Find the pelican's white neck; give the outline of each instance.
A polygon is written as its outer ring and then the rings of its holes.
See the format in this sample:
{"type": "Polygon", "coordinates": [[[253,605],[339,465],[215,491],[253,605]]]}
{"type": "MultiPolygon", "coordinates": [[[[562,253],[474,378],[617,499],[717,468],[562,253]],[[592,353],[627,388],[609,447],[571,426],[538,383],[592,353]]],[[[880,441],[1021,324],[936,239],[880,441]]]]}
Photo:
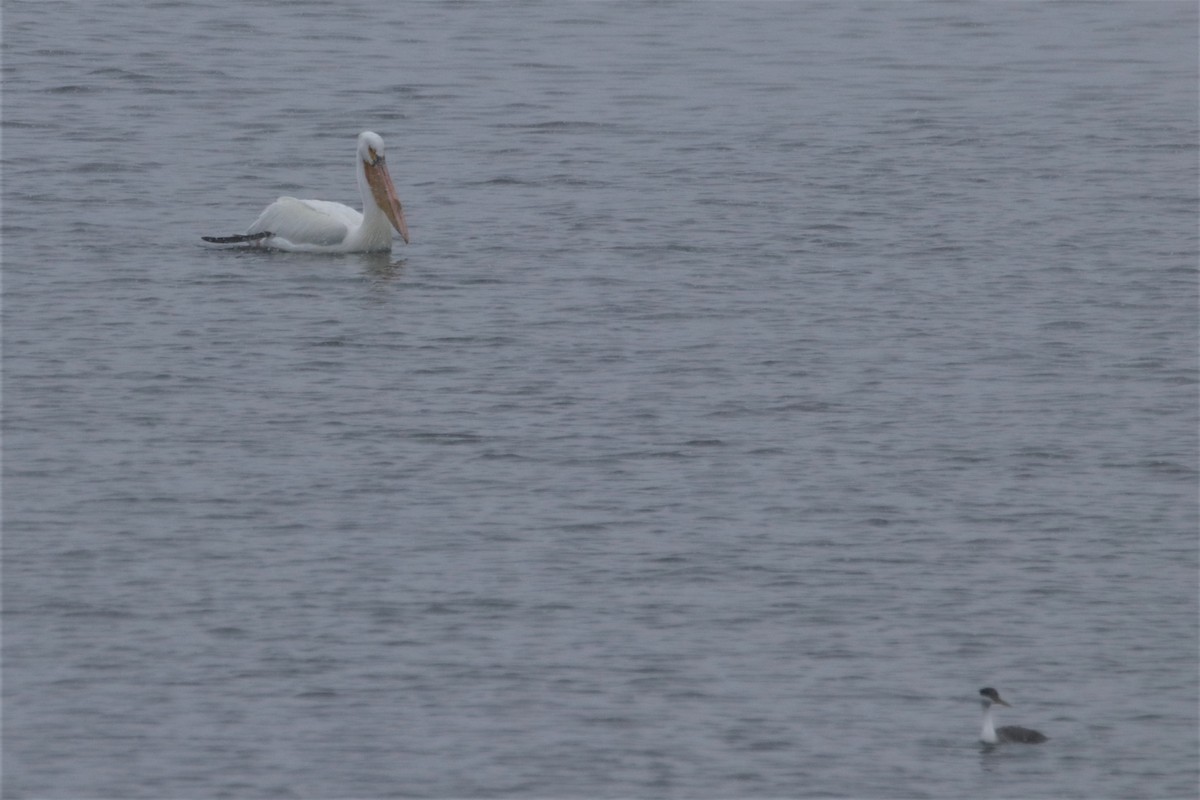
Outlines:
{"type": "Polygon", "coordinates": [[[360,195],[362,203],[362,211],[365,218],[376,216],[383,216],[382,211],[378,206],[375,200],[366,175],[366,166],[362,158],[357,158],[357,181],[360,191],[360,195]]]}
{"type": "Polygon", "coordinates": [[[351,237],[358,247],[368,250],[387,250],[391,248],[392,235],[392,225],[384,211],[379,206],[375,198],[366,174],[366,166],[362,159],[357,158],[357,177],[362,203],[362,221],[360,226],[351,232],[351,237]]]}
{"type": "Polygon", "coordinates": [[[993,714],[993,704],[989,701],[984,700],[982,704],[983,710],[982,728],[980,736],[982,742],[991,744],[995,744],[998,740],[994,725],[993,714]]]}

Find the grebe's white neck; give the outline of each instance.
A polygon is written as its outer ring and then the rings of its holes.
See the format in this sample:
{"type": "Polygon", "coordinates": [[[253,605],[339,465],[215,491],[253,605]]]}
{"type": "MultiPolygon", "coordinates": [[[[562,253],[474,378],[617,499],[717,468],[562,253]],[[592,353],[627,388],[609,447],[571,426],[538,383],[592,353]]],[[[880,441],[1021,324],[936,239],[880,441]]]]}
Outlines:
{"type": "Polygon", "coordinates": [[[985,743],[992,744],[996,744],[998,740],[994,725],[993,714],[993,704],[987,700],[982,701],[983,715],[980,739],[985,743]]]}

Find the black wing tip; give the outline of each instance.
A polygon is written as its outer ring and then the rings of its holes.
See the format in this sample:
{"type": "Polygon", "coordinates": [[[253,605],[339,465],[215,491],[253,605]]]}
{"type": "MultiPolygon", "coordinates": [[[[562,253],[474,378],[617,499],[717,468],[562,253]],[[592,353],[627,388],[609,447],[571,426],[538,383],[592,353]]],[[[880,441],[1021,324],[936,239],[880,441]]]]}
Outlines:
{"type": "Polygon", "coordinates": [[[201,236],[202,240],[212,243],[223,244],[250,242],[258,241],[273,236],[273,233],[265,231],[251,234],[235,235],[222,237],[206,236],[201,236]]]}

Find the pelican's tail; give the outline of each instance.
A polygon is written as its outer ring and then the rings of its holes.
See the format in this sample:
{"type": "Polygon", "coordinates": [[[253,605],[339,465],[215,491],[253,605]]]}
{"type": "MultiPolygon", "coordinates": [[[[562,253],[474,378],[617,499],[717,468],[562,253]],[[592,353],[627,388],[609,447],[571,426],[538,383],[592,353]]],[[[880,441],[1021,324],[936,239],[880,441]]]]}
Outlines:
{"type": "Polygon", "coordinates": [[[232,243],[255,242],[273,236],[273,233],[264,231],[251,234],[234,235],[222,237],[202,236],[202,240],[213,243],[223,244],[232,243]]]}

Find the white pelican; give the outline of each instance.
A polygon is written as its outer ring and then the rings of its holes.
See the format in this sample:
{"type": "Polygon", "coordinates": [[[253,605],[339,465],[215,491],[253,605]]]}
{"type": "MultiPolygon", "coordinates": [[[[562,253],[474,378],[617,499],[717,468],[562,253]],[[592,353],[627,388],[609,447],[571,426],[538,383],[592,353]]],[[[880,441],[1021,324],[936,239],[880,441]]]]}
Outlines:
{"type": "Polygon", "coordinates": [[[1011,707],[1009,703],[1003,700],[994,688],[988,687],[980,690],[981,700],[983,711],[983,722],[980,738],[983,743],[994,744],[1002,742],[1033,744],[1045,742],[1048,737],[1038,731],[1018,726],[1007,726],[995,728],[993,718],[993,705],[1000,705],[1011,707]]]}
{"type": "Polygon", "coordinates": [[[393,227],[408,244],[409,237],[400,202],[385,164],[383,139],[377,133],[365,131],[357,138],[357,179],[363,203],[363,213],[340,203],[282,196],[266,208],[244,234],[224,237],[201,237],[206,241],[222,244],[247,242],[253,245],[298,252],[339,253],[391,250],[393,227]]]}

